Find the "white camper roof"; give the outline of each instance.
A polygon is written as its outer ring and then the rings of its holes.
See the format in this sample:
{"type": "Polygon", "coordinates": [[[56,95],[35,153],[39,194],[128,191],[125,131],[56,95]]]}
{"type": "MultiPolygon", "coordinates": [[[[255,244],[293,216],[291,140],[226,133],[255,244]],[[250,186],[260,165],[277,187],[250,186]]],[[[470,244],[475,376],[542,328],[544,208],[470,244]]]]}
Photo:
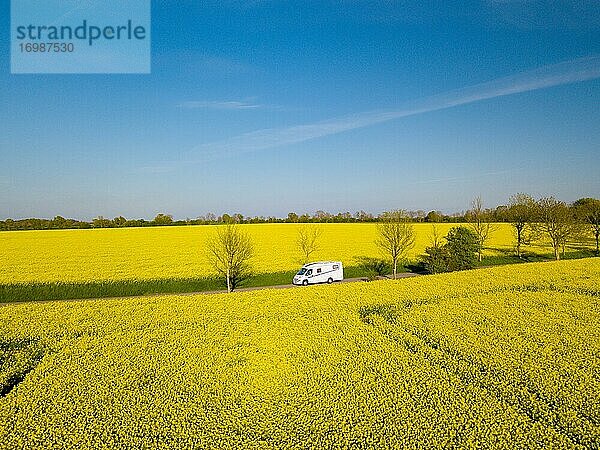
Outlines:
{"type": "Polygon", "coordinates": [[[320,261],[318,262],[314,262],[303,265],[303,267],[307,267],[312,266],[330,264],[343,264],[339,261],[320,261]]]}

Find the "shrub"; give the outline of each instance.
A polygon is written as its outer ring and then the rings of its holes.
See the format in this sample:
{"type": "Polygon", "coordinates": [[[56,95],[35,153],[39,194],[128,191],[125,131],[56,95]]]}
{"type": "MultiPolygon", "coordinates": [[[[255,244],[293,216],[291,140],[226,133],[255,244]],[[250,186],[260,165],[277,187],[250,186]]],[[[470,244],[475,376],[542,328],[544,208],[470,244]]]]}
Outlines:
{"type": "Polygon", "coordinates": [[[426,254],[423,259],[423,263],[428,273],[439,273],[460,270],[464,270],[474,268],[477,262],[478,239],[475,233],[463,226],[451,228],[445,238],[447,243],[443,245],[436,245],[426,248],[426,254]]]}
{"type": "Polygon", "coordinates": [[[462,226],[450,228],[446,237],[447,243],[445,246],[449,256],[449,271],[470,269],[476,266],[477,260],[477,254],[479,247],[479,241],[477,235],[469,229],[462,226]]]}
{"type": "Polygon", "coordinates": [[[432,274],[441,273],[449,271],[449,255],[446,246],[435,246],[431,247],[427,247],[425,251],[426,255],[423,259],[424,267],[427,272],[432,274]]]}
{"type": "Polygon", "coordinates": [[[371,280],[373,280],[380,276],[388,275],[391,271],[391,267],[390,263],[384,260],[376,258],[368,257],[360,257],[355,259],[357,259],[359,263],[359,267],[363,269],[367,272],[367,277],[371,280]]]}

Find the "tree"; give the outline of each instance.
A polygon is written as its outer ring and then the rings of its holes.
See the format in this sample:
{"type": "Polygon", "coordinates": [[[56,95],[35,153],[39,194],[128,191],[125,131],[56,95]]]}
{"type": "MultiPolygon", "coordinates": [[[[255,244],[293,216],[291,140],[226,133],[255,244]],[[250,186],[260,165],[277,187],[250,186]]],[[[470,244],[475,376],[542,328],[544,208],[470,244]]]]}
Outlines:
{"type": "Polygon", "coordinates": [[[450,259],[448,251],[446,246],[432,246],[425,249],[425,255],[423,258],[423,262],[425,269],[428,273],[433,274],[441,273],[449,271],[450,263],[450,259]]]}
{"type": "Polygon", "coordinates": [[[509,207],[505,205],[500,205],[495,208],[495,209],[493,213],[494,221],[497,222],[506,222],[508,219],[508,211],[509,207]]]}
{"type": "Polygon", "coordinates": [[[250,277],[252,273],[249,261],[254,256],[254,250],[250,236],[239,228],[240,226],[234,223],[227,224],[218,226],[215,234],[208,242],[207,246],[209,259],[214,269],[220,276],[224,277],[226,286],[229,293],[250,277]]]}
{"type": "Polygon", "coordinates": [[[233,219],[229,214],[225,213],[223,215],[219,217],[218,221],[222,223],[228,224],[233,222],[233,219]]]}
{"type": "Polygon", "coordinates": [[[535,228],[550,238],[551,243],[554,253],[555,259],[559,261],[561,248],[564,257],[565,247],[568,241],[574,238],[580,230],[580,225],[575,219],[573,213],[565,203],[551,196],[540,199],[536,204],[536,219],[535,228]]]}
{"type": "Polygon", "coordinates": [[[424,265],[427,272],[432,274],[445,272],[448,271],[449,261],[449,256],[447,250],[442,244],[440,235],[436,224],[432,223],[431,228],[430,243],[431,245],[425,249],[426,254],[423,260],[424,265]]]}
{"type": "Polygon", "coordinates": [[[441,212],[437,211],[429,211],[425,217],[425,221],[427,222],[434,223],[438,223],[443,221],[443,216],[441,212]]]}
{"type": "Polygon", "coordinates": [[[63,217],[58,215],[58,216],[53,217],[55,218],[51,221],[51,227],[54,228],[62,229],[67,227],[68,225],[68,221],[63,217]]]}
{"type": "Polygon", "coordinates": [[[407,214],[411,221],[416,222],[423,222],[426,216],[425,212],[422,210],[418,210],[416,211],[407,211],[407,214]]]}
{"type": "Polygon", "coordinates": [[[173,216],[160,213],[158,214],[157,214],[153,221],[154,224],[162,226],[163,225],[169,225],[173,223],[173,216]]]}
{"type": "Polygon", "coordinates": [[[415,241],[415,237],[413,225],[409,222],[409,218],[403,210],[394,210],[396,211],[386,212],[381,215],[381,220],[377,225],[379,237],[375,242],[382,252],[391,259],[393,271],[393,278],[396,278],[398,263],[405,257],[407,253],[414,245],[415,241]]]}
{"type": "Polygon", "coordinates": [[[123,217],[124,216],[114,217],[113,222],[114,226],[118,227],[122,227],[128,221],[123,217]]]}
{"type": "Polygon", "coordinates": [[[521,249],[522,245],[529,242],[533,231],[532,224],[535,212],[535,200],[527,194],[518,193],[510,197],[509,205],[504,213],[505,217],[513,226],[515,237],[515,248],[517,256],[521,258],[522,254],[521,249]]]}
{"type": "Polygon", "coordinates": [[[92,224],[93,228],[107,228],[111,227],[112,223],[110,219],[107,219],[102,216],[98,216],[97,218],[93,219],[92,224]]]}
{"type": "Polygon", "coordinates": [[[458,226],[450,229],[446,237],[447,244],[444,246],[447,250],[449,259],[448,266],[449,271],[464,270],[474,268],[480,251],[480,237],[470,229],[463,226],[458,226]]]}
{"type": "Polygon", "coordinates": [[[579,218],[581,219],[590,226],[595,239],[595,252],[596,256],[600,256],[599,240],[600,236],[600,200],[593,198],[583,198],[576,201],[573,205],[579,218]]]}
{"type": "Polygon", "coordinates": [[[373,215],[362,210],[357,212],[356,212],[355,216],[356,220],[360,222],[364,222],[373,221],[373,215]]]}
{"type": "Polygon", "coordinates": [[[430,241],[431,247],[438,248],[442,246],[441,238],[440,233],[436,224],[432,222],[431,228],[430,241]]]}
{"type": "Polygon", "coordinates": [[[314,252],[318,250],[318,241],[323,232],[323,228],[318,225],[309,225],[305,226],[298,227],[297,244],[298,248],[304,260],[304,265],[310,261],[310,257],[314,252]]]}
{"type": "Polygon", "coordinates": [[[472,269],[476,265],[479,242],[477,235],[470,229],[463,226],[451,228],[445,238],[447,244],[441,245],[439,239],[434,235],[431,246],[426,248],[426,254],[422,260],[426,270],[430,273],[439,273],[460,270],[472,269]]]}
{"type": "Polygon", "coordinates": [[[313,218],[317,221],[321,222],[325,222],[330,220],[332,216],[331,214],[322,210],[317,210],[314,215],[313,218]]]}
{"type": "Polygon", "coordinates": [[[483,203],[481,197],[477,196],[472,202],[472,208],[466,214],[466,218],[472,230],[478,238],[478,247],[477,251],[478,257],[478,261],[482,262],[482,253],[486,243],[494,229],[489,220],[490,215],[483,207],[483,203]]]}

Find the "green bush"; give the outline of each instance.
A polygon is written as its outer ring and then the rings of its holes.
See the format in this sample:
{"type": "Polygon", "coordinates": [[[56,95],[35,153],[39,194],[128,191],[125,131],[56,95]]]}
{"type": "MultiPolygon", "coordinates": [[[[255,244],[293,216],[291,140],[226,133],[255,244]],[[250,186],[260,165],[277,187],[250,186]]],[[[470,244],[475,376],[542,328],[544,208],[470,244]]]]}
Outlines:
{"type": "Polygon", "coordinates": [[[390,274],[391,270],[391,266],[389,262],[381,259],[369,257],[362,257],[356,258],[359,262],[359,266],[369,279],[373,280],[380,276],[384,276],[390,274]]]}
{"type": "Polygon", "coordinates": [[[447,242],[446,246],[449,256],[449,271],[470,269],[475,267],[477,263],[477,254],[479,243],[477,236],[474,232],[463,226],[450,228],[446,238],[447,242]]]}
{"type": "Polygon", "coordinates": [[[426,271],[431,274],[441,273],[449,271],[449,255],[446,246],[434,246],[432,247],[427,247],[425,251],[426,251],[426,255],[423,259],[424,266],[426,271]]]}
{"type": "Polygon", "coordinates": [[[478,240],[476,235],[466,227],[460,226],[451,228],[445,238],[446,244],[439,246],[434,246],[426,248],[426,254],[423,259],[424,265],[428,273],[439,273],[453,271],[470,269],[475,267],[477,263],[477,258],[478,240]]]}

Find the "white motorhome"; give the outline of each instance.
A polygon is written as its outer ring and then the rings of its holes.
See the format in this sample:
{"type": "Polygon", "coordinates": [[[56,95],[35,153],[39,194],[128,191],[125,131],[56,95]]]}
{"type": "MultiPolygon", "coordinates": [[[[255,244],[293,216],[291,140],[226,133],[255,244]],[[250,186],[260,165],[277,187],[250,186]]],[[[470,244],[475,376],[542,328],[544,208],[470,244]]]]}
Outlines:
{"type": "Polygon", "coordinates": [[[299,272],[294,277],[292,283],[295,285],[304,285],[322,283],[332,283],[335,281],[343,281],[343,267],[341,262],[335,261],[326,261],[324,262],[316,262],[303,265],[299,272]]]}

